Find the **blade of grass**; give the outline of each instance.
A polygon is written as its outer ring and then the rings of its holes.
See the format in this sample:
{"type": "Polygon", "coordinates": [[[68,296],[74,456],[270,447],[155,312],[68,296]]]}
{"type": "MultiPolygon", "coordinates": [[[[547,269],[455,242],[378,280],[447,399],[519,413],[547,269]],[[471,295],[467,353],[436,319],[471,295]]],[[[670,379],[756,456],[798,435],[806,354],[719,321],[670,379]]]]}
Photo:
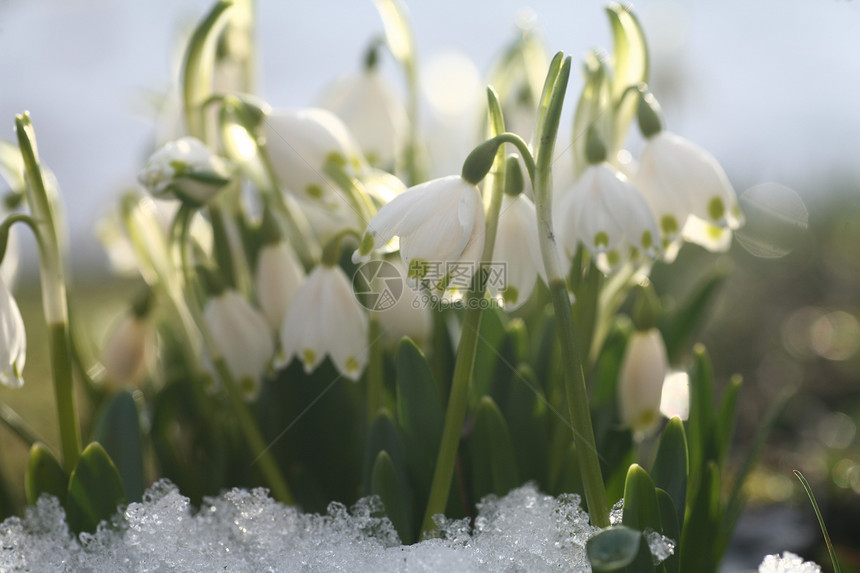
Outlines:
{"type": "Polygon", "coordinates": [[[819,507],[809,483],[799,470],[794,470],[794,473],[800,481],[806,492],[809,498],[814,510],[823,534],[826,545],[829,552],[835,573],[841,573],[841,569],[838,562],[834,547],[830,538],[819,507]]]}

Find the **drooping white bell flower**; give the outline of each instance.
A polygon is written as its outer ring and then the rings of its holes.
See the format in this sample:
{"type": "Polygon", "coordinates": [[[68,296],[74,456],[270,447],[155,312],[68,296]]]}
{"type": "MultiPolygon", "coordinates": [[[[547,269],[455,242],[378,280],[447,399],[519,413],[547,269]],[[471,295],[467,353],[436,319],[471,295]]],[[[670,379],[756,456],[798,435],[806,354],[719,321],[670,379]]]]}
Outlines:
{"type": "Polygon", "coordinates": [[[336,114],[347,126],[370,164],[390,169],[394,166],[398,155],[404,143],[408,128],[407,114],[403,101],[376,68],[364,70],[358,74],[341,78],[326,93],[321,105],[336,114]]]}
{"type": "Polygon", "coordinates": [[[360,246],[353,256],[353,261],[367,260],[372,251],[385,245],[395,236],[400,237],[400,254],[407,271],[407,278],[415,282],[428,281],[434,288],[445,287],[467,288],[479,261],[485,238],[485,213],[480,193],[475,185],[456,175],[433,180],[409,188],[380,209],[368,225],[360,246]]]}
{"type": "Polygon", "coordinates": [[[665,345],[658,329],[653,328],[643,331],[636,330],[628,341],[622,361],[617,390],[619,414],[622,423],[638,436],[645,436],[654,430],[661,419],[660,412],[661,399],[664,381],[668,370],[668,360],[665,345]]]}
{"type": "Polygon", "coordinates": [[[24,323],[17,304],[15,300],[4,281],[0,278],[0,382],[10,387],[16,388],[23,385],[22,374],[26,357],[26,336],[24,323]]]}
{"type": "Polygon", "coordinates": [[[276,367],[286,366],[295,356],[302,362],[306,373],[312,372],[322,361],[325,355],[329,356],[339,373],[350,380],[358,380],[368,360],[368,322],[364,311],[355,297],[349,279],[340,267],[321,264],[314,268],[295,296],[280,331],[281,353],[276,362],[276,367]]]}
{"type": "Polygon", "coordinates": [[[627,260],[636,260],[641,254],[653,259],[662,253],[656,222],[647,202],[637,188],[633,186],[623,174],[607,162],[589,164],[572,189],[568,190],[560,200],[555,210],[555,225],[568,259],[574,255],[580,242],[591,252],[601,270],[606,273],[616,269],[627,260]]]}
{"type": "Polygon", "coordinates": [[[273,111],[263,118],[265,145],[271,167],[279,183],[285,188],[299,195],[319,200],[328,198],[338,188],[325,173],[326,162],[334,161],[353,176],[360,176],[366,168],[366,164],[352,136],[342,121],[330,111],[317,108],[273,111]]]}
{"type": "Polygon", "coordinates": [[[156,197],[177,198],[195,205],[203,205],[208,201],[230,182],[231,170],[229,163],[214,153],[203,143],[194,137],[187,136],[167,143],[151,155],[144,167],[138,174],[138,181],[156,197]]]}
{"type": "Polygon", "coordinates": [[[233,289],[225,289],[209,298],[204,309],[204,319],[218,349],[222,354],[227,367],[247,399],[253,399],[259,392],[261,380],[274,353],[274,345],[269,325],[261,313],[251,306],[249,302],[233,289]]]}
{"type": "Polygon", "coordinates": [[[539,242],[535,206],[525,194],[521,193],[515,196],[507,194],[503,196],[490,272],[487,281],[487,287],[493,296],[502,303],[507,310],[515,310],[528,300],[539,276],[545,279],[539,242]]]}
{"type": "Polygon", "coordinates": [[[264,244],[261,248],[258,257],[256,269],[256,282],[258,301],[263,314],[273,331],[277,332],[281,327],[291,304],[306,276],[305,272],[294,251],[286,241],[281,240],[276,242],[264,244]]]}
{"type": "Polygon", "coordinates": [[[102,365],[104,366],[106,378],[113,383],[128,384],[132,386],[139,386],[146,376],[147,369],[153,358],[155,347],[155,334],[153,326],[146,316],[140,316],[131,310],[119,316],[109,330],[102,354],[102,365]]]}
{"type": "Polygon", "coordinates": [[[655,214],[664,242],[668,244],[681,236],[712,250],[724,250],[728,245],[726,238],[731,236],[720,231],[740,228],[744,221],[734,190],[721,166],[711,154],[678,135],[664,131],[660,131],[647,139],[640,157],[635,182],[646,198],[655,214]]]}

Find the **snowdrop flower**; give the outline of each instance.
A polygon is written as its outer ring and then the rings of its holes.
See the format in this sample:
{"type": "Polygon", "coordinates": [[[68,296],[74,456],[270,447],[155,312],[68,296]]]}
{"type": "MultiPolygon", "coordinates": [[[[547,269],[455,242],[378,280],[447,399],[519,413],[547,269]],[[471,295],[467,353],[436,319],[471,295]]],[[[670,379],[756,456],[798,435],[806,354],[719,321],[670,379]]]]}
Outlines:
{"type": "Polygon", "coordinates": [[[662,130],[658,114],[659,107],[651,94],[641,96],[639,107],[639,125],[647,140],[640,157],[635,182],[646,198],[657,218],[664,244],[676,242],[682,237],[712,250],[727,250],[731,236],[730,230],[742,227],[743,219],[734,190],[723,169],[712,155],[682,137],[662,130]]]}
{"type": "Polygon", "coordinates": [[[668,360],[665,345],[658,329],[651,328],[644,331],[637,330],[631,335],[622,359],[617,391],[620,417],[623,424],[639,436],[647,435],[655,429],[661,418],[660,410],[662,391],[668,368],[668,360]]]}
{"type": "Polygon", "coordinates": [[[138,176],[138,181],[157,197],[177,198],[195,205],[203,205],[208,201],[230,182],[231,172],[228,162],[210,151],[200,140],[192,137],[185,137],[169,142],[152,154],[138,176]]]}
{"type": "Polygon", "coordinates": [[[16,388],[23,385],[22,373],[25,364],[26,352],[26,336],[24,324],[18,305],[2,279],[0,279],[0,382],[10,387],[16,388]]]}
{"type": "Polygon", "coordinates": [[[323,100],[322,106],[336,114],[347,126],[370,164],[387,168],[392,168],[404,143],[408,127],[408,120],[405,105],[377,69],[374,67],[365,69],[359,74],[343,78],[334,84],[323,100]]]}
{"type": "Polygon", "coordinates": [[[493,296],[502,303],[507,310],[515,310],[527,301],[533,290],[538,276],[545,280],[538,235],[536,211],[533,203],[523,192],[525,184],[516,155],[508,156],[505,194],[502,199],[495,243],[487,286],[493,296]],[[502,266],[503,277],[497,277],[495,271],[499,262],[502,266]]]}
{"type": "Polygon", "coordinates": [[[689,375],[684,370],[667,374],[662,387],[660,407],[660,411],[665,417],[670,418],[677,416],[685,422],[689,417],[690,402],[689,391],[689,375]]]}
{"type": "Polygon", "coordinates": [[[299,195],[315,199],[326,199],[337,187],[324,173],[327,161],[336,161],[351,175],[358,176],[365,170],[365,161],[347,128],[339,118],[329,111],[316,108],[273,111],[263,118],[266,151],[275,176],[282,186],[299,195]]]}
{"type": "Polygon", "coordinates": [[[153,358],[155,346],[155,335],[152,325],[146,315],[141,315],[133,310],[120,315],[108,331],[102,357],[102,361],[107,379],[111,382],[118,383],[125,383],[135,386],[139,386],[146,376],[147,368],[153,358]]]}
{"type": "Polygon", "coordinates": [[[604,274],[616,269],[627,259],[636,259],[641,253],[652,259],[661,253],[656,222],[644,197],[616,168],[605,161],[589,165],[581,175],[575,185],[560,200],[554,211],[561,244],[565,249],[569,259],[574,255],[580,242],[589,250],[604,274]]]}
{"type": "Polygon", "coordinates": [[[220,292],[216,292],[209,298],[204,309],[204,319],[217,348],[221,352],[229,370],[248,400],[253,399],[259,393],[260,381],[274,353],[274,345],[269,325],[264,317],[255,309],[235,290],[221,288],[220,292]]]}
{"type": "Polygon", "coordinates": [[[314,268],[294,298],[280,332],[281,354],[276,363],[277,367],[286,366],[295,356],[302,362],[306,373],[312,372],[322,361],[325,355],[329,356],[340,374],[354,381],[358,380],[367,362],[368,356],[368,322],[363,310],[353,293],[349,279],[340,267],[322,264],[314,268]]]}
{"type": "Polygon", "coordinates": [[[255,275],[258,301],[264,316],[274,332],[279,331],[294,296],[305,279],[305,272],[293,249],[284,239],[278,222],[267,208],[264,212],[261,226],[262,244],[258,255],[255,275]]]}
{"type": "Polygon", "coordinates": [[[457,286],[467,287],[480,258],[485,236],[485,216],[481,196],[475,184],[458,175],[432,180],[407,189],[381,208],[369,223],[359,248],[353,255],[353,261],[367,260],[372,251],[385,245],[395,236],[399,236],[401,258],[407,269],[407,277],[416,282],[427,280],[435,286],[447,286],[455,279],[457,286]]]}

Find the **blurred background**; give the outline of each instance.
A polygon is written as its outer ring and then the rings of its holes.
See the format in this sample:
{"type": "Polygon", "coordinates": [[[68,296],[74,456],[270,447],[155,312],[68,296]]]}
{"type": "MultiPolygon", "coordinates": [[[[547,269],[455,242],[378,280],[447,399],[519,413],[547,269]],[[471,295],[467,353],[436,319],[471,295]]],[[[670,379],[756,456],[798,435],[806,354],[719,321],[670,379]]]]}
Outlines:
{"type": "MultiPolygon", "coordinates": [[[[663,104],[667,127],[714,153],[729,174],[749,220],[727,256],[716,257],[689,245],[669,272],[657,266],[653,278],[669,300],[684,293],[714,264],[734,267],[700,336],[711,352],[721,384],[734,372],[744,376],[737,446],[743,448],[769,402],[786,386],[800,388],[773,436],[751,484],[749,510],[740,524],[740,541],[725,566],[731,572],[759,563],[763,553],[791,549],[823,563],[814,516],[790,470],[802,469],[819,494],[831,532],[848,562],[860,563],[860,440],[855,436],[860,414],[860,69],[860,2],[837,0],[727,0],[716,4],[641,0],[635,6],[651,45],[652,89],[663,104]]],[[[13,140],[13,115],[29,109],[37,132],[42,159],[58,178],[69,218],[73,291],[97,341],[135,283],[124,279],[105,284],[111,268],[95,234],[101,218],[113,208],[121,192],[136,185],[136,173],[156,143],[165,137],[183,42],[190,29],[212,4],[207,0],[120,2],[99,0],[0,0],[0,122],[7,122],[0,139],[13,140]]],[[[421,70],[425,132],[431,142],[447,137],[434,166],[436,174],[456,171],[478,133],[473,120],[489,70],[502,48],[528,29],[542,37],[550,54],[561,49],[577,58],[593,47],[612,47],[602,2],[498,0],[437,0],[410,3],[421,70]]],[[[276,108],[314,105],[332,79],[359,69],[366,45],[383,31],[378,15],[370,1],[279,2],[258,0],[259,93],[276,108]]],[[[24,391],[0,388],[0,402],[10,404],[35,424],[49,442],[57,440],[43,345],[38,344],[39,315],[35,247],[24,237],[17,290],[31,338],[24,391]]],[[[13,495],[20,495],[25,448],[0,427],[0,474],[13,495]]],[[[569,94],[571,103],[581,89],[582,79],[574,73],[569,94]]],[[[394,82],[403,82],[390,60],[383,67],[394,82]]]]}

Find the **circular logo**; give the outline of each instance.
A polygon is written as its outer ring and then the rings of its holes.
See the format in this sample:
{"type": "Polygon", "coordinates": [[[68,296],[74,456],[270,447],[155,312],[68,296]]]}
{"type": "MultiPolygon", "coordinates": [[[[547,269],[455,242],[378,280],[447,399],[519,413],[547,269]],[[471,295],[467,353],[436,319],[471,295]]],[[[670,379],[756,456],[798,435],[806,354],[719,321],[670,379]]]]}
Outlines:
{"type": "Polygon", "coordinates": [[[352,279],[353,289],[356,297],[360,304],[371,311],[382,311],[392,308],[402,295],[404,288],[404,282],[399,270],[394,264],[381,260],[373,260],[359,265],[352,279]]]}

